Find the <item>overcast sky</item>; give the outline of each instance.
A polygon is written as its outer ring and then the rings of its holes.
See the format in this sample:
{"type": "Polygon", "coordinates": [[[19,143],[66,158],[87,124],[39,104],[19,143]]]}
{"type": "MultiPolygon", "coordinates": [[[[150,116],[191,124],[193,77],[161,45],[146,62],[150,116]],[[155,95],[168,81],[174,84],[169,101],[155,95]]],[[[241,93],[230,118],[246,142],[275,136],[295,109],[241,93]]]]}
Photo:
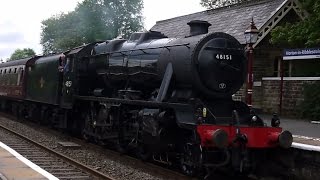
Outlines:
{"type": "MultiPolygon", "coordinates": [[[[37,54],[41,54],[42,50],[40,45],[41,21],[46,19],[58,13],[72,11],[76,7],[77,3],[83,0],[8,0],[0,0],[0,59],[6,59],[18,48],[31,48],[35,50],[37,54]]],[[[205,10],[204,8],[200,6],[200,0],[144,0],[144,9],[143,14],[145,18],[145,28],[150,29],[157,21],[205,10]]]]}

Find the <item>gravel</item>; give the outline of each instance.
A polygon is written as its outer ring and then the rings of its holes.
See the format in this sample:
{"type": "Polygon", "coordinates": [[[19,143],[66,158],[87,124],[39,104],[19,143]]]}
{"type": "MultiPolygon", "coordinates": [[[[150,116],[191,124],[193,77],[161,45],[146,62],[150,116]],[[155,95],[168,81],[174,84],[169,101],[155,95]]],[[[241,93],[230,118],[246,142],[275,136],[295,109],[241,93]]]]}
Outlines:
{"type": "MultiPolygon", "coordinates": [[[[75,148],[69,148],[63,147],[57,143],[59,142],[74,141],[74,139],[60,133],[54,132],[44,127],[39,126],[32,123],[22,123],[15,121],[9,119],[4,117],[0,117],[0,124],[16,131],[23,135],[24,135],[35,141],[39,142],[47,147],[55,150],[70,157],[103,173],[122,180],[134,180],[136,179],[153,180],[170,179],[170,177],[150,172],[149,173],[147,169],[137,166],[137,163],[143,163],[137,160],[128,160],[126,156],[114,155],[115,153],[110,153],[110,150],[105,150],[102,148],[93,147],[89,144],[81,143],[81,147],[75,148]]],[[[147,164],[144,166],[148,166],[147,164]]]]}

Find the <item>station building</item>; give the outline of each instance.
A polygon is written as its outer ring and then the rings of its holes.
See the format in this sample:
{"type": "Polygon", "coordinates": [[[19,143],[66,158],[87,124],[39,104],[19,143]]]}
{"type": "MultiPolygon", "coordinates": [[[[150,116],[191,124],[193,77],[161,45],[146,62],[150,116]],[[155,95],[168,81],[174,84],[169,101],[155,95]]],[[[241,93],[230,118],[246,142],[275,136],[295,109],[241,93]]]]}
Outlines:
{"type": "MultiPolygon", "coordinates": [[[[258,40],[254,45],[254,57],[253,72],[254,76],[253,93],[253,108],[262,110],[269,113],[275,112],[279,112],[280,106],[281,66],[284,72],[281,109],[282,115],[293,116],[297,116],[299,105],[303,99],[303,94],[304,84],[311,83],[320,82],[320,59],[296,60],[286,60],[282,61],[285,47],[278,47],[270,43],[270,32],[277,26],[290,22],[303,21],[309,14],[303,10],[298,0],[253,0],[248,2],[210,10],[190,14],[156,22],[156,23],[150,30],[161,32],[168,37],[184,37],[188,35],[189,29],[187,23],[193,20],[200,20],[207,21],[212,24],[209,28],[209,32],[224,32],[230,34],[239,40],[242,45],[246,46],[244,32],[249,27],[252,17],[259,32],[258,40]],[[283,66],[280,65],[283,61],[283,66]]],[[[245,85],[234,97],[235,100],[245,100],[245,85]]],[[[308,49],[304,51],[317,51],[317,49],[308,49]]]]}

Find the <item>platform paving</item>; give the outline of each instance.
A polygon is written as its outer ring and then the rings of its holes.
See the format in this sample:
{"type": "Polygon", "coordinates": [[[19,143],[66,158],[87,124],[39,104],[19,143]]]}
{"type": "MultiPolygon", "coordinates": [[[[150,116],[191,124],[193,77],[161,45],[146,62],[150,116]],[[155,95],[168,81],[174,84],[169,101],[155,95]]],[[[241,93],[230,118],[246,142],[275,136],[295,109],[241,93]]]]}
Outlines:
{"type": "Polygon", "coordinates": [[[55,180],[59,179],[49,173],[38,166],[31,162],[15,151],[0,141],[0,180],[41,180],[46,179],[55,180]]]}
{"type": "Polygon", "coordinates": [[[33,180],[48,179],[42,175],[28,166],[4,149],[0,147],[0,173],[2,177],[1,179],[9,179],[22,180],[35,179],[33,180]]]}
{"type": "MultiPolygon", "coordinates": [[[[280,125],[283,129],[288,130],[294,135],[294,139],[300,142],[311,142],[312,140],[313,139],[308,139],[304,137],[320,138],[320,125],[319,123],[315,123],[310,120],[304,119],[295,118],[291,118],[279,116],[281,124],[280,125]]],[[[271,122],[272,115],[268,114],[260,114],[259,116],[270,126],[271,122]]],[[[320,146],[320,142],[319,145],[317,141],[314,143],[320,146]]]]}

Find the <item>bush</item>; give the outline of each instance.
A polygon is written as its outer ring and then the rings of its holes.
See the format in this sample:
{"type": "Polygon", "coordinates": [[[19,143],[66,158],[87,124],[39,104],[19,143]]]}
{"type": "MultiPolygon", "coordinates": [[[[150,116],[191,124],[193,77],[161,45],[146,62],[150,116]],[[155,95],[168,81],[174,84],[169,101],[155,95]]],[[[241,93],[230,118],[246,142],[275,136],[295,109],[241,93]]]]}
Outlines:
{"type": "Polygon", "coordinates": [[[304,119],[305,118],[312,120],[320,120],[320,82],[316,82],[318,83],[310,84],[305,84],[304,87],[304,99],[301,104],[301,115],[304,119]]]}

